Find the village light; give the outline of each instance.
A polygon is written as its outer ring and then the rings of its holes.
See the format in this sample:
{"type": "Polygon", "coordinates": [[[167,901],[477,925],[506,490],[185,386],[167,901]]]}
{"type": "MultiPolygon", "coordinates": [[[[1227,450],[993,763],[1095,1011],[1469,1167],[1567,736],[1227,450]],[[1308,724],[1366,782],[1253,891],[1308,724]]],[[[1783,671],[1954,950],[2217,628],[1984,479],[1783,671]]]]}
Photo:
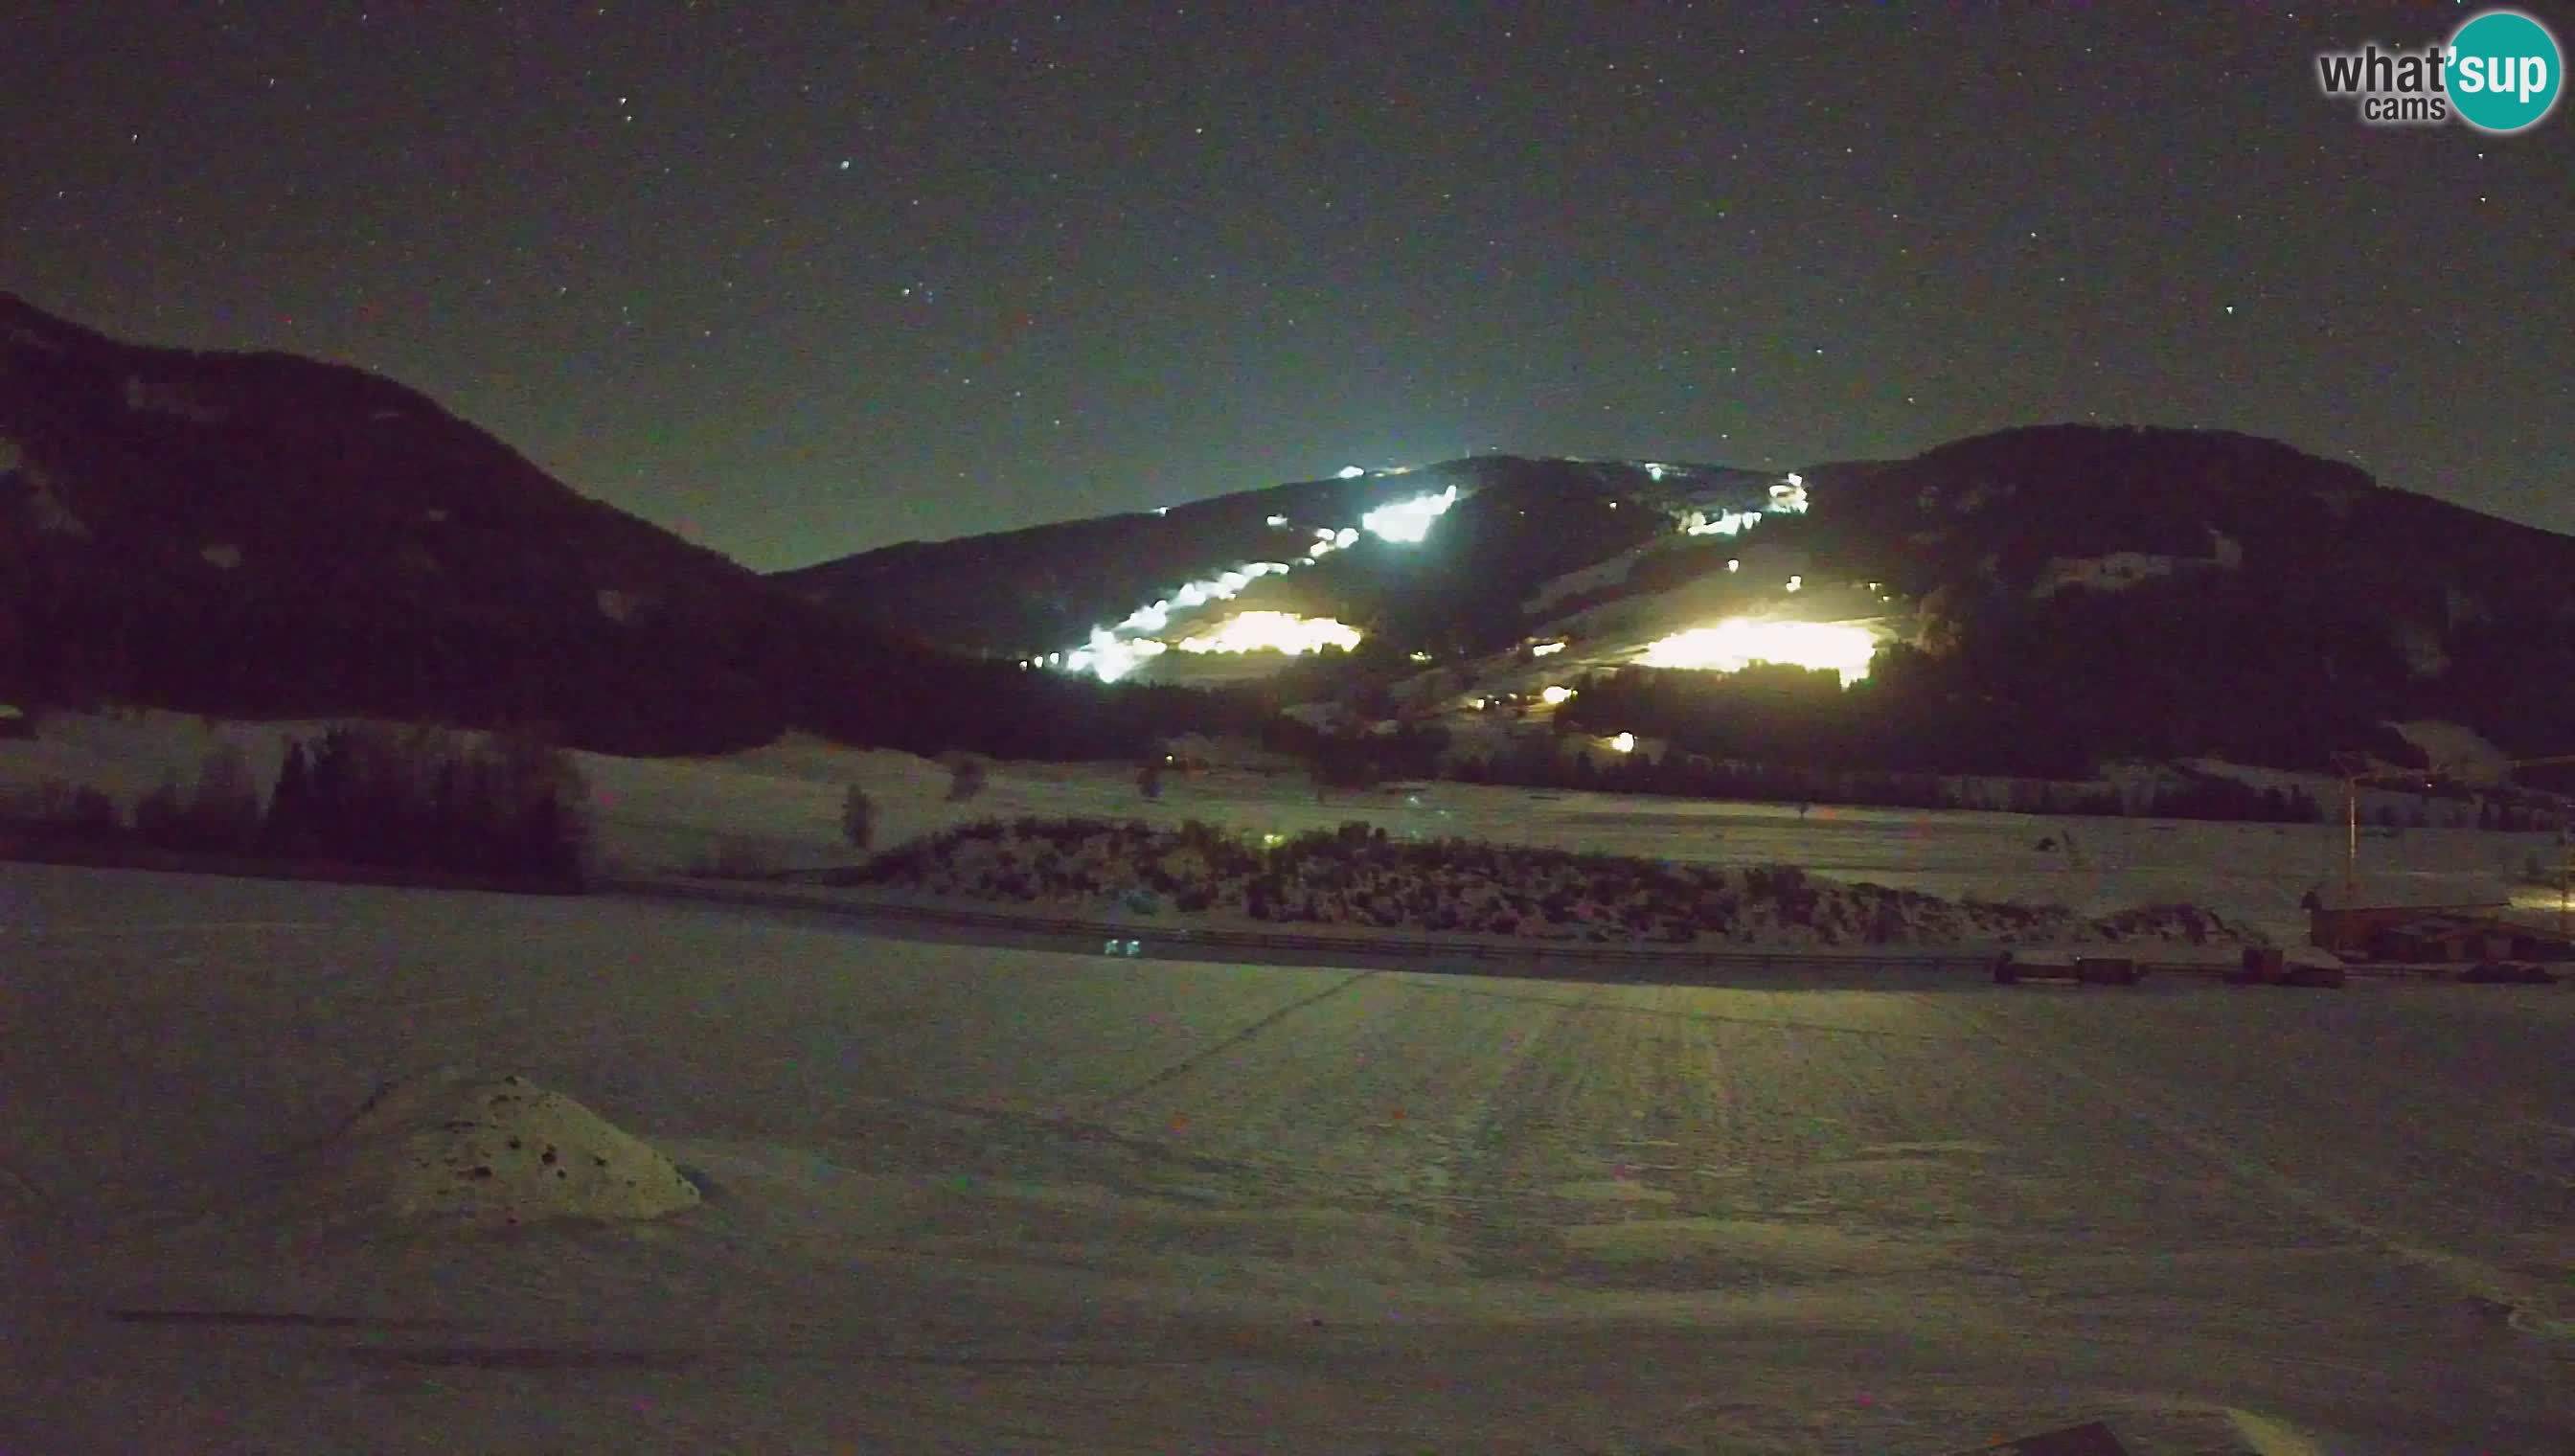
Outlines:
{"type": "Polygon", "coordinates": [[[1549,686],[1542,690],[1539,696],[1541,702],[1550,706],[1558,706],[1569,700],[1575,695],[1573,690],[1560,686],[1549,686]]]}

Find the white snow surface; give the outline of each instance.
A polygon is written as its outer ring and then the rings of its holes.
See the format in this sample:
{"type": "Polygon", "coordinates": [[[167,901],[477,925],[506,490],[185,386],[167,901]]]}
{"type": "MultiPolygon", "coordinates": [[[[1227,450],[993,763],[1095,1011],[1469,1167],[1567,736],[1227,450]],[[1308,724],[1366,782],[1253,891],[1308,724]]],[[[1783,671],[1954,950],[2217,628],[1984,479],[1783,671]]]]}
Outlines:
{"type": "Polygon", "coordinates": [[[228,415],[222,408],[203,404],[182,385],[130,376],[124,381],[123,398],[128,409],[138,412],[165,414],[203,425],[219,423],[228,415]]]}
{"type": "Polygon", "coordinates": [[[66,1456],[153,1451],[1609,1452],[1932,1456],[2099,1418],[2136,1454],[2558,1452],[2575,1424],[2567,1190],[2575,1184],[2575,990],[2356,985],[2338,993],[2154,984],[2127,991],[1784,977],[1691,988],[1221,964],[880,938],[816,917],[621,899],[512,897],[0,864],[0,1449],[66,1456]],[[312,1150],[335,1146],[379,1089],[439,1066],[524,1072],[663,1153],[703,1196],[653,1218],[464,1229],[392,1218],[317,1226],[281,1213],[312,1150]]]}
{"type": "Polygon", "coordinates": [[[2407,665],[2408,673],[2417,680],[2438,678],[2448,671],[2450,660],[2439,633],[2421,623],[2399,622],[2390,629],[2390,640],[2407,665]]]}
{"type": "Polygon", "coordinates": [[[2030,596],[2043,599],[2070,585],[2103,592],[2119,591],[2153,579],[2170,576],[2175,569],[2175,559],[2167,555],[2120,552],[2095,557],[2077,558],[2051,558],[2032,587],[2030,596]]]}
{"type": "Polygon", "coordinates": [[[2187,570],[2240,570],[2242,562],[2242,543],[2210,527],[2210,556],[2199,558],[2178,558],[2168,555],[2124,551],[2088,557],[2050,559],[2031,588],[2031,597],[2046,598],[2071,585],[2099,592],[2116,592],[2187,570]]]}
{"type": "Polygon", "coordinates": [[[31,522],[40,532],[70,536],[75,539],[86,539],[92,534],[87,525],[74,516],[53,492],[52,480],[29,461],[22,446],[5,436],[0,436],[0,475],[23,471],[32,490],[27,508],[31,522]]]}
{"type": "Polygon", "coordinates": [[[1546,580],[1521,606],[1522,614],[1531,616],[1546,611],[1561,601],[1590,592],[1623,584],[1636,563],[1641,560],[1649,548],[1641,546],[1623,551],[1601,562],[1546,580]]]}
{"type": "Polygon", "coordinates": [[[2509,774],[2508,757],[2503,750],[2472,729],[2462,726],[2434,720],[2418,720],[2391,725],[2405,739],[2424,752],[2436,770],[2467,781],[2493,781],[2509,774]]]}

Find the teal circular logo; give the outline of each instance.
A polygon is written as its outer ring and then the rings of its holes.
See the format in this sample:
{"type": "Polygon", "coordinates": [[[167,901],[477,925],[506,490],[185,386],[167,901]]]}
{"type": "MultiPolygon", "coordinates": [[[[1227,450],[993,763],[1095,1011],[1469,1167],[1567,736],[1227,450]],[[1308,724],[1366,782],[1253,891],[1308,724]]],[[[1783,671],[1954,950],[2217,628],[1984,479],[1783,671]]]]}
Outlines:
{"type": "Polygon", "coordinates": [[[2451,105],[2467,125],[2491,133],[2516,133],[2537,124],[2552,108],[2563,87],[2563,54],[2553,34],[2537,21],[2516,11],[2494,10],[2475,15],[2452,35],[2444,68],[2444,83],[2451,105]]]}

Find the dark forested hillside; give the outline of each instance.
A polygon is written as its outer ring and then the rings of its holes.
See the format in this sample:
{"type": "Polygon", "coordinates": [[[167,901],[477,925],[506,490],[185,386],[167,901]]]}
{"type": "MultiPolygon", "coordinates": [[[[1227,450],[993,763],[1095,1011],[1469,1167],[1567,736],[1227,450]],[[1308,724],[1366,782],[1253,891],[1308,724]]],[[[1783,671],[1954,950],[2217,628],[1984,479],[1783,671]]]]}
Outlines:
{"type": "Polygon", "coordinates": [[[1583,682],[1557,728],[1648,733],[1701,752],[1779,762],[2077,775],[2106,757],[2226,756],[2301,768],[2382,737],[2382,721],[2419,716],[2463,723],[2522,755],[2575,748],[2575,541],[2379,486],[2357,469],[2239,434],[2062,426],[2002,431],[1892,462],[1820,465],[1790,480],[1711,466],[1486,457],[1250,491],[1153,512],[872,552],[768,579],[580,494],[418,393],[359,370],[280,355],[201,354],[123,345],[0,295],[0,699],[133,701],[235,716],[370,714],[461,723],[547,723],[572,742],[631,751],[704,751],[763,741],[792,727],[926,750],[957,746],[1024,755],[1123,756],[1179,730],[1258,729],[1306,693],[1423,728],[1492,694],[1583,682]],[[1235,674],[1223,690],[1102,683],[1022,665],[1159,606],[1195,624],[1254,607],[1336,619],[1362,636],[1357,652],[1235,674]],[[1865,624],[1880,654],[1856,687],[1803,675],[1637,671],[1650,634],[1740,615],[1865,624]],[[1419,531],[1359,529],[1379,507],[1436,504],[1419,531]]]}
{"type": "Polygon", "coordinates": [[[576,744],[636,752],[707,751],[765,741],[794,725],[906,747],[1072,754],[1130,753],[1160,719],[1202,727],[1241,711],[1216,696],[1055,681],[962,656],[809,602],[716,554],[580,495],[416,392],[358,370],[280,355],[203,354],[123,345],[0,295],[0,698],[76,703],[121,700],[216,714],[269,717],[359,713],[466,724],[545,724],[576,744]]]}

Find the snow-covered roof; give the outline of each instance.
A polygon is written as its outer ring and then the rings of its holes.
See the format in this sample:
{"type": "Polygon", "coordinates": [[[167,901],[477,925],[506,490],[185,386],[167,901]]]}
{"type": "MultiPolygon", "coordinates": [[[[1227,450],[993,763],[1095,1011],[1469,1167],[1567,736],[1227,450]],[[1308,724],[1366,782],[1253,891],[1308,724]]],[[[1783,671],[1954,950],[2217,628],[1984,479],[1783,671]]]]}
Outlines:
{"type": "Polygon", "coordinates": [[[2338,875],[2319,882],[2309,891],[2318,907],[2329,909],[2393,908],[2418,909],[2443,909],[2496,907],[2510,904],[2510,889],[2497,879],[2473,875],[2390,872],[2363,873],[2350,883],[2338,875]]]}

